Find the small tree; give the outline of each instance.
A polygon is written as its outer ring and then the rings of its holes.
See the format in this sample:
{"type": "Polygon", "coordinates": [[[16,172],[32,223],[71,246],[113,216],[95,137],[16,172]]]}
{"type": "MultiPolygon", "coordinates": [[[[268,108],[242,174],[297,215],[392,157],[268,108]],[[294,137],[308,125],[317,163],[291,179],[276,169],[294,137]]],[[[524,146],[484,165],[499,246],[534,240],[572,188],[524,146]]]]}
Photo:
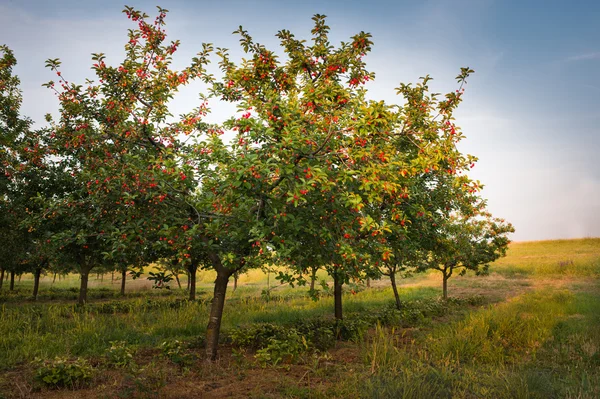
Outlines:
{"type": "Polygon", "coordinates": [[[447,284],[449,278],[458,270],[462,276],[469,270],[479,274],[487,273],[489,264],[499,258],[505,256],[510,241],[507,234],[514,232],[513,226],[502,219],[492,217],[490,213],[485,210],[485,202],[479,199],[471,198],[473,202],[471,207],[455,213],[446,218],[437,220],[439,227],[433,238],[429,257],[430,267],[441,272],[443,277],[443,298],[447,299],[448,295],[447,284]]]}
{"type": "Polygon", "coordinates": [[[454,201],[455,192],[450,190],[448,183],[470,186],[471,180],[464,174],[476,159],[472,156],[463,154],[455,147],[463,137],[454,120],[454,112],[462,101],[466,80],[473,71],[464,67],[456,78],[459,89],[442,97],[429,91],[430,76],[423,77],[415,86],[403,84],[397,89],[406,102],[398,109],[398,117],[401,122],[400,134],[405,140],[399,141],[394,150],[398,160],[397,169],[392,169],[398,189],[393,195],[384,196],[376,208],[369,210],[374,219],[386,226],[381,235],[364,237],[365,257],[376,275],[381,274],[389,277],[398,309],[402,307],[396,281],[396,276],[422,270],[424,251],[435,232],[435,224],[432,220],[433,215],[447,215],[454,201]]]}

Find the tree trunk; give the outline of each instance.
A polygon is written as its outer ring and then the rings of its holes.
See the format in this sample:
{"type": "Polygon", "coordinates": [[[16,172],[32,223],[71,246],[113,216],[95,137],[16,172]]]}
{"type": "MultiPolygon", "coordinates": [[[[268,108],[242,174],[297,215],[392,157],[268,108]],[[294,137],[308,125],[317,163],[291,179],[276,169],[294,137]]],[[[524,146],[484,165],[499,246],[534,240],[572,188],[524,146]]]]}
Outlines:
{"type": "Polygon", "coordinates": [[[396,282],[395,276],[395,272],[390,271],[390,275],[389,273],[391,284],[392,284],[393,292],[395,297],[396,307],[399,310],[401,310],[402,306],[397,287],[396,282]]]}
{"type": "Polygon", "coordinates": [[[14,290],[15,280],[15,273],[16,272],[12,271],[10,273],[10,284],[9,288],[11,292],[12,291],[14,290]]]}
{"type": "Polygon", "coordinates": [[[0,268],[0,289],[2,288],[5,274],[5,272],[3,268],[0,268]]]}
{"type": "Polygon", "coordinates": [[[206,351],[207,359],[211,361],[216,360],[221,323],[229,277],[229,275],[223,271],[217,273],[217,277],[215,283],[214,294],[212,302],[206,336],[206,351]]]}
{"type": "Polygon", "coordinates": [[[316,267],[312,267],[311,274],[310,291],[313,292],[314,292],[315,286],[317,269],[316,267]]]}
{"type": "Polygon", "coordinates": [[[91,269],[91,267],[85,266],[81,266],[81,270],[80,274],[81,278],[80,289],[78,301],[78,305],[82,306],[86,304],[87,302],[88,281],[89,277],[89,273],[91,269]]]}
{"type": "Polygon", "coordinates": [[[190,275],[189,271],[186,271],[187,277],[187,288],[186,288],[189,292],[190,288],[190,275]]]}
{"type": "Polygon", "coordinates": [[[366,283],[366,287],[369,288],[371,287],[371,279],[368,277],[367,276],[366,283]]]}
{"type": "Polygon", "coordinates": [[[121,296],[125,296],[125,291],[126,281],[127,271],[126,269],[122,269],[121,272],[121,289],[120,294],[121,296]]]}
{"type": "Polygon", "coordinates": [[[238,284],[238,277],[239,277],[238,273],[234,273],[233,276],[234,280],[233,291],[234,293],[237,288],[238,284]]]}
{"type": "Polygon", "coordinates": [[[54,272],[52,284],[54,284],[56,280],[57,274],[57,272],[54,272]]]}
{"type": "Polygon", "coordinates": [[[34,300],[37,300],[39,288],[40,278],[42,269],[43,268],[39,267],[35,269],[34,276],[34,284],[33,293],[32,295],[34,300]]]}
{"type": "Polygon", "coordinates": [[[180,289],[182,288],[179,277],[178,278],[178,273],[173,274],[175,275],[175,278],[178,285],[179,290],[180,289]]]}
{"type": "Polygon", "coordinates": [[[115,282],[114,281],[114,271],[111,271],[111,283],[115,282]]]}
{"type": "Polygon", "coordinates": [[[341,278],[338,274],[338,272],[334,272],[333,276],[334,278],[334,303],[335,317],[338,321],[343,319],[342,306],[342,286],[343,282],[341,278]]]}
{"type": "Polygon", "coordinates": [[[443,299],[446,300],[447,300],[448,297],[447,292],[447,283],[449,276],[448,276],[445,271],[443,274],[443,299]]]}
{"type": "Polygon", "coordinates": [[[192,301],[196,299],[196,277],[197,265],[191,264],[186,268],[188,268],[189,276],[189,300],[192,301]]]}

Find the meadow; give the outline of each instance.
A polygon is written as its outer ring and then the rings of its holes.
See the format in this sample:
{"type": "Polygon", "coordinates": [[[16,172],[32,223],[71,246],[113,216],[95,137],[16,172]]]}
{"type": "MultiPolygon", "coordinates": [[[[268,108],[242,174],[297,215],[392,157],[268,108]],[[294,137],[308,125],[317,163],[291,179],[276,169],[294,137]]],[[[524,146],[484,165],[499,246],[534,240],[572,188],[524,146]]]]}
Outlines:
{"type": "Polygon", "coordinates": [[[392,291],[387,280],[372,281],[369,289],[362,283],[344,287],[344,322],[334,322],[330,280],[322,273],[319,299],[309,298],[306,287],[279,285],[273,274],[254,269],[240,277],[236,291],[229,287],[223,322],[223,338],[217,363],[204,362],[203,342],[214,275],[209,272],[198,272],[198,300],[188,302],[185,289],[155,290],[145,278],[129,282],[125,298],[119,296],[120,282],[108,275],[90,280],[89,306],[76,307],[78,279],[74,274],[53,282],[53,276],[43,277],[38,302],[30,300],[32,277],[24,275],[11,292],[5,284],[0,292],[0,398],[172,398],[191,397],[214,398],[332,398],[600,398],[600,238],[584,239],[512,243],[507,256],[491,265],[488,276],[452,276],[449,285],[449,300],[441,301],[441,275],[433,271],[400,280],[402,310],[395,310],[392,291]]]}

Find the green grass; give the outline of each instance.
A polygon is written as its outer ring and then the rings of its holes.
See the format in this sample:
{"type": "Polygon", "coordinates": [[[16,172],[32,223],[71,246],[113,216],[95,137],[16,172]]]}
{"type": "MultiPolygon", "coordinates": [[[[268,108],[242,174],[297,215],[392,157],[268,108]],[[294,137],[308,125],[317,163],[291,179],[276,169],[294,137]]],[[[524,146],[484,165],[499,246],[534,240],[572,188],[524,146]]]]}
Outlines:
{"type": "Polygon", "coordinates": [[[598,291],[594,293],[575,293],[545,290],[526,294],[512,301],[474,312],[461,321],[439,327],[408,345],[402,345],[399,337],[389,330],[379,328],[365,349],[365,363],[373,375],[356,384],[356,392],[367,398],[473,398],[477,397],[502,398],[596,398],[600,396],[600,295],[598,291]]]}
{"type": "MultiPolygon", "coordinates": [[[[146,298],[169,297],[174,298],[187,296],[186,291],[177,289],[169,290],[140,290],[128,292],[125,298],[121,296],[119,291],[105,287],[88,289],[88,301],[106,300],[110,299],[129,300],[135,298],[146,298]]],[[[39,292],[37,302],[59,301],[65,301],[74,303],[79,297],[79,287],[65,287],[63,288],[52,286],[39,292]]],[[[35,303],[32,297],[32,290],[25,286],[18,286],[12,291],[7,289],[0,290],[0,304],[4,303],[9,304],[31,304],[35,303]]]]}
{"type": "MultiPolygon", "coordinates": [[[[279,370],[280,386],[275,397],[460,398],[595,398],[600,396],[600,238],[517,243],[511,244],[507,257],[492,264],[490,277],[456,276],[450,280],[449,294],[484,294],[496,303],[478,309],[453,307],[449,312],[430,312],[434,317],[419,315],[408,329],[379,326],[370,330],[365,341],[350,345],[359,354],[346,365],[344,360],[328,367],[329,359],[313,366],[310,355],[301,374],[321,379],[319,387],[300,385],[298,376],[279,370]]],[[[118,296],[119,281],[112,282],[109,275],[102,281],[92,276],[91,303],[82,310],[74,305],[79,281],[75,274],[53,284],[49,275],[43,280],[38,304],[30,300],[32,281],[30,276],[24,275],[14,292],[9,292],[6,281],[0,295],[0,375],[16,370],[30,370],[34,358],[52,359],[56,356],[97,360],[103,357],[113,341],[123,341],[133,349],[156,350],[164,340],[176,339],[199,347],[206,328],[214,275],[210,272],[198,272],[198,301],[188,303],[185,290],[151,290],[147,281],[128,282],[131,288],[125,299],[118,296]]],[[[241,276],[236,292],[229,286],[223,321],[223,337],[238,328],[254,323],[272,323],[289,327],[300,320],[333,316],[333,300],[326,289],[318,302],[307,297],[307,287],[291,287],[279,284],[274,278],[258,269],[241,276]],[[267,287],[271,288],[269,298],[262,294],[267,287]]],[[[344,315],[373,315],[390,306],[394,296],[386,280],[374,283],[378,288],[365,290],[363,286],[352,286],[358,293],[344,295],[344,315]]],[[[441,293],[440,273],[430,272],[400,281],[402,299],[427,308],[441,293]]],[[[195,377],[220,378],[218,373],[242,375],[247,371],[233,368],[214,372],[201,371],[195,377]]],[[[256,397],[272,397],[261,393],[260,386],[249,386],[247,392],[256,392],[256,397]]],[[[164,367],[153,363],[154,371],[164,367]]]]}
{"type": "MultiPolygon", "coordinates": [[[[47,359],[57,356],[101,356],[110,346],[109,342],[119,340],[135,346],[154,347],[167,338],[187,340],[203,337],[208,320],[208,301],[186,302],[172,309],[172,300],[155,300],[156,306],[149,309],[147,305],[150,298],[139,298],[126,301],[114,301],[122,304],[116,314],[98,313],[99,306],[92,305],[84,310],[78,309],[75,305],[47,304],[20,306],[3,305],[0,309],[0,367],[9,368],[21,362],[28,362],[37,357],[47,359]]],[[[251,297],[243,301],[235,297],[228,299],[223,320],[224,333],[245,324],[261,322],[288,324],[302,319],[328,316],[333,313],[333,300],[330,296],[315,302],[306,297],[284,296],[268,302],[259,297],[251,297]]],[[[344,296],[345,312],[367,312],[387,306],[393,298],[391,289],[363,291],[354,295],[348,294],[344,296]]],[[[429,288],[410,288],[403,290],[403,300],[413,300],[437,296],[437,290],[429,288]]],[[[102,309],[110,309],[111,303],[103,304],[102,309]]]]}
{"type": "MultiPolygon", "coordinates": [[[[523,277],[541,278],[576,277],[600,277],[600,238],[587,238],[585,239],[518,242],[510,244],[507,256],[496,261],[490,267],[490,271],[508,278],[523,277]]],[[[268,274],[258,268],[240,275],[238,289],[233,293],[233,279],[231,280],[229,291],[233,297],[259,296],[264,289],[270,287],[273,295],[293,295],[304,296],[304,289],[291,289],[286,286],[281,286],[275,278],[276,272],[268,274]]],[[[79,276],[71,274],[56,280],[53,284],[51,275],[43,277],[40,286],[40,300],[52,300],[56,299],[75,300],[79,284],[79,276]]],[[[115,272],[115,280],[111,281],[110,274],[105,274],[102,280],[92,273],[90,280],[91,299],[115,297],[120,287],[119,275],[115,272]]],[[[16,301],[25,299],[30,295],[33,285],[33,275],[27,274],[15,283],[18,293],[9,293],[7,280],[0,292],[0,303],[12,300],[16,301]]],[[[151,284],[143,277],[137,280],[127,279],[127,294],[135,296],[139,291],[151,293],[151,284]]],[[[200,291],[211,291],[215,277],[213,271],[199,271],[197,275],[198,287],[200,291]]],[[[400,280],[398,285],[408,285],[421,284],[439,273],[434,271],[424,274],[417,274],[410,278],[400,280]]],[[[318,271],[318,280],[332,281],[324,271],[318,271]]],[[[180,279],[184,288],[187,283],[187,277],[181,274],[180,279]]],[[[458,276],[452,279],[450,284],[461,284],[458,276]]],[[[388,285],[386,278],[379,282],[372,282],[378,285],[388,285]]],[[[472,280],[466,280],[468,285],[475,287],[478,283],[472,280]]],[[[176,288],[175,281],[171,287],[176,288]]]]}

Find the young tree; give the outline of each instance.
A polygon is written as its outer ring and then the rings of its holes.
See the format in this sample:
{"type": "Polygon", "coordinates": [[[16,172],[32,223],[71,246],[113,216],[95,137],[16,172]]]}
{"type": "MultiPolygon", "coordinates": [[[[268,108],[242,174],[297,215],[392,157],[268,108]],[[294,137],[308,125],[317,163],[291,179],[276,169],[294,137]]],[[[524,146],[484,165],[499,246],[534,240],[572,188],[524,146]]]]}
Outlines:
{"type": "MultiPolygon", "coordinates": [[[[145,248],[160,237],[158,230],[168,230],[168,223],[189,219],[190,207],[183,202],[177,202],[178,195],[192,189],[192,185],[185,175],[191,167],[180,164],[175,151],[180,149],[178,136],[184,123],[167,124],[166,120],[169,115],[167,104],[180,86],[203,74],[203,67],[209,47],[182,72],[171,71],[168,67],[179,42],[165,45],[164,21],[166,10],[159,9],[159,14],[154,22],[146,22],[147,16],[127,7],[126,14],[137,23],[137,29],[130,31],[130,40],[125,46],[127,57],[119,67],[108,67],[103,54],[94,54],[94,68],[99,82],[87,81],[85,86],[70,83],[61,75],[59,60],[48,60],[48,65],[59,77],[59,88],[52,81],[46,85],[55,90],[61,105],[61,118],[53,127],[53,155],[59,158],[74,179],[73,190],[68,197],[50,204],[53,214],[62,215],[70,213],[68,234],[61,235],[64,249],[74,252],[82,274],[82,299],[88,272],[106,256],[118,259],[122,253],[145,248]]],[[[177,233],[169,243],[180,237],[177,233]]]]}
{"type": "Polygon", "coordinates": [[[448,299],[447,281],[457,269],[463,276],[469,269],[479,274],[486,273],[490,263],[501,257],[505,256],[510,242],[508,234],[514,232],[513,226],[502,219],[494,218],[485,208],[485,202],[477,198],[471,197],[468,206],[444,218],[437,218],[438,229],[432,238],[429,256],[430,267],[441,272],[443,277],[443,298],[448,299]]]}
{"type": "Polygon", "coordinates": [[[464,174],[476,159],[472,156],[462,154],[455,145],[464,137],[455,123],[453,114],[461,102],[467,77],[474,71],[463,67],[456,78],[460,87],[455,92],[451,92],[442,97],[429,91],[430,76],[423,77],[416,85],[401,84],[397,91],[404,99],[404,103],[398,107],[398,118],[401,122],[401,129],[396,133],[405,139],[398,141],[392,151],[397,157],[391,172],[396,174],[395,181],[400,188],[395,194],[383,197],[381,202],[365,206],[372,218],[387,227],[380,235],[360,236],[362,255],[369,266],[365,267],[368,276],[370,265],[372,275],[382,274],[390,278],[397,309],[402,307],[395,277],[401,273],[422,270],[423,255],[436,226],[432,219],[433,215],[447,215],[454,200],[455,192],[448,189],[447,181],[460,185],[461,189],[470,187],[472,181],[464,174]]]}

